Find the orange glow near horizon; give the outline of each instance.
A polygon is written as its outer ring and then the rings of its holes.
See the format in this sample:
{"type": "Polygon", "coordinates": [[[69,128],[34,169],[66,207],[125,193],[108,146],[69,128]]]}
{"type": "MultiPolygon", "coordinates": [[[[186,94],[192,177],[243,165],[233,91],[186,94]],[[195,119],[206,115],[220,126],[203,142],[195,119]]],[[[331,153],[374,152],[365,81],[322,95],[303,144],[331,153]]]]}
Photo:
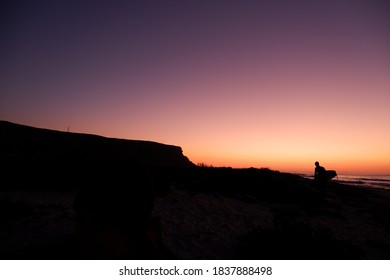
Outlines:
{"type": "Polygon", "coordinates": [[[287,157],[280,160],[273,158],[265,158],[256,160],[244,158],[240,160],[220,156],[209,157],[205,156],[197,157],[188,153],[186,154],[195,164],[203,163],[207,165],[211,165],[217,167],[247,168],[251,167],[260,168],[269,168],[273,170],[277,170],[283,172],[312,174],[314,170],[314,162],[318,160],[321,164],[329,170],[336,170],[340,174],[355,174],[390,175],[390,161],[386,158],[378,159],[380,158],[373,158],[369,159],[365,158],[351,160],[350,158],[342,158],[322,159],[318,157],[304,158],[291,158],[287,157]]]}
{"type": "Polygon", "coordinates": [[[145,140],[181,146],[184,154],[193,162],[217,166],[246,167],[264,167],[289,172],[312,173],[315,161],[319,161],[325,168],[335,170],[339,173],[390,174],[390,48],[389,17],[381,1],[325,1],[283,1],[277,4],[272,1],[228,1],[222,5],[217,1],[173,1],[169,7],[159,1],[153,5],[133,1],[103,5],[97,4],[94,9],[57,3],[42,9],[37,5],[25,10],[16,5],[6,20],[4,36],[0,106],[0,119],[22,124],[51,129],[93,134],[117,138],[145,140]]]}

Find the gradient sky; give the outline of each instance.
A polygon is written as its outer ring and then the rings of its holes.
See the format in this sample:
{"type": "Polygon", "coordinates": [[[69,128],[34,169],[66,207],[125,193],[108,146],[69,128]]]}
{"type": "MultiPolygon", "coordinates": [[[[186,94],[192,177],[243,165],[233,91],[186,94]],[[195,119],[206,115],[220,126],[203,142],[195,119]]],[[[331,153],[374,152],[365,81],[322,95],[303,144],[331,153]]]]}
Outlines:
{"type": "Polygon", "coordinates": [[[390,173],[390,10],[388,1],[368,0],[280,1],[214,0],[178,1],[73,1],[69,0],[27,1],[8,0],[2,3],[1,14],[0,119],[33,126],[66,131],[89,133],[118,138],[148,140],[181,146],[185,155],[195,163],[237,167],[266,167],[287,172],[312,172],[316,160],[329,169],[335,169],[340,173],[390,173]]]}

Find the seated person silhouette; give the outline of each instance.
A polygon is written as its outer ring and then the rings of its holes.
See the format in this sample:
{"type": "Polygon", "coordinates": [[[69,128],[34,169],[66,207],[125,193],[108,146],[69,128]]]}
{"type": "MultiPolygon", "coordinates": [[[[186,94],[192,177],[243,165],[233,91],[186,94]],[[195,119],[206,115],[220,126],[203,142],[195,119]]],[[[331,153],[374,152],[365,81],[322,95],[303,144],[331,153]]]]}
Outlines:
{"type": "Polygon", "coordinates": [[[94,166],[92,173],[85,182],[85,186],[77,195],[74,202],[74,208],[77,214],[76,229],[76,235],[78,242],[78,259],[106,259],[110,260],[121,259],[160,259],[169,258],[165,254],[165,249],[162,245],[159,219],[152,218],[152,212],[154,204],[153,183],[149,174],[139,164],[126,164],[122,163],[105,163],[99,166],[94,166]]]}
{"type": "Polygon", "coordinates": [[[315,163],[316,168],[315,166],[314,179],[318,182],[323,183],[327,181],[328,180],[326,170],[324,167],[320,166],[319,162],[317,160],[315,163]]]}

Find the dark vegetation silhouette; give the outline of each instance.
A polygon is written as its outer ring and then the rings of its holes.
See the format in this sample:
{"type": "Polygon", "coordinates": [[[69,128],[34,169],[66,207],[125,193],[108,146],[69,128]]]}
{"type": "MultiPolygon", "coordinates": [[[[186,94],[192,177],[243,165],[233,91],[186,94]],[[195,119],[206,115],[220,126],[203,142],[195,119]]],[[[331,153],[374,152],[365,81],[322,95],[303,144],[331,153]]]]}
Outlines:
{"type": "MultiPolygon", "coordinates": [[[[270,210],[273,216],[273,222],[267,226],[257,226],[238,237],[234,253],[220,258],[255,259],[362,259],[373,258],[390,259],[390,244],[382,236],[388,236],[390,208],[389,197],[385,191],[377,191],[341,185],[336,182],[328,181],[326,191],[312,186],[313,181],[300,176],[271,170],[266,168],[260,169],[253,168],[237,169],[227,167],[219,168],[205,165],[195,166],[183,155],[180,147],[150,142],[111,139],[98,136],[38,129],[0,121],[0,157],[5,166],[2,175],[5,183],[0,186],[0,259],[175,259],[177,254],[167,244],[181,243],[181,240],[166,240],[168,235],[164,235],[167,225],[162,218],[153,214],[156,199],[162,200],[178,191],[188,193],[195,197],[200,194],[214,194],[238,201],[244,205],[259,205],[270,210]],[[18,232],[24,223],[32,223],[41,216],[43,207],[48,216],[59,217],[50,221],[60,228],[65,221],[71,221],[73,229],[64,234],[59,230],[53,241],[29,238],[32,232],[18,232]],[[72,193],[73,202],[68,209],[54,204],[37,205],[19,198],[36,192],[63,194],[72,193]],[[357,217],[365,217],[359,229],[344,233],[344,237],[331,225],[335,224],[339,227],[349,227],[357,217]],[[367,225],[365,220],[372,224],[379,234],[365,234],[364,229],[367,225]],[[19,246],[6,242],[17,234],[24,245],[19,246]],[[318,224],[319,220],[332,220],[333,224],[318,224]],[[73,215],[64,216],[64,211],[73,215]]],[[[190,238],[191,233],[177,238],[190,238]]],[[[221,235],[230,233],[221,228],[221,235]]],[[[189,246],[180,250],[192,250],[189,246]]]]}

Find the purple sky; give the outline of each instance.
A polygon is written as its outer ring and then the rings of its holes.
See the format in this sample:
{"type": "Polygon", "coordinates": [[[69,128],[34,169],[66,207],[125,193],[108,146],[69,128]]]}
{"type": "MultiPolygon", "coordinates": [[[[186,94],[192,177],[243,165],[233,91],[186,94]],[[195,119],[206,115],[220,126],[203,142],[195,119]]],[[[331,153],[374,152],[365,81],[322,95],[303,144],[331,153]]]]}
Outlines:
{"type": "Polygon", "coordinates": [[[347,172],[373,172],[390,173],[390,21],[389,1],[368,0],[308,1],[212,1],[53,1],[6,1],[2,4],[0,106],[0,119],[45,128],[83,132],[128,139],[141,139],[179,145],[193,161],[217,165],[269,167],[281,170],[294,171],[312,170],[313,161],[318,160],[347,172]]]}

